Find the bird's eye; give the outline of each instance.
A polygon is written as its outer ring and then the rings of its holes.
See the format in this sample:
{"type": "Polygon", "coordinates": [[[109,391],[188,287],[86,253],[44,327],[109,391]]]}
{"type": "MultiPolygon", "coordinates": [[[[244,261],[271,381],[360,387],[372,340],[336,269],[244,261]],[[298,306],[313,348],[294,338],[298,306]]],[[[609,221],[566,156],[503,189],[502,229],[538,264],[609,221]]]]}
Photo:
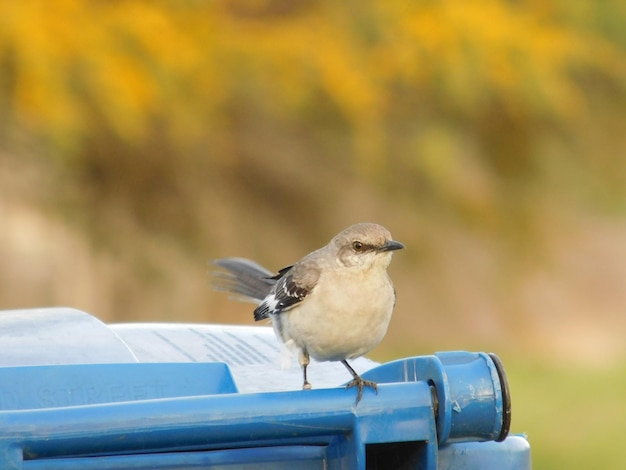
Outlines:
{"type": "Polygon", "coordinates": [[[364,247],[363,243],[359,241],[356,241],[352,243],[352,247],[355,252],[357,252],[357,253],[362,251],[364,247]]]}

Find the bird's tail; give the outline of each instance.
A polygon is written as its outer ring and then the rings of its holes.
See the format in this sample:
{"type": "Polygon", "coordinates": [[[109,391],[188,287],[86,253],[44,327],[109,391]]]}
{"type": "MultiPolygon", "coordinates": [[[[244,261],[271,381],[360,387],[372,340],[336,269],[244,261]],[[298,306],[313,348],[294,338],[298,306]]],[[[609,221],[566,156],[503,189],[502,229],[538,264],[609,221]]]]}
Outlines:
{"type": "Polygon", "coordinates": [[[267,296],[276,282],[273,273],[253,261],[243,258],[220,258],[212,262],[223,270],[213,272],[213,289],[237,294],[236,299],[250,302],[259,303],[267,296]]]}

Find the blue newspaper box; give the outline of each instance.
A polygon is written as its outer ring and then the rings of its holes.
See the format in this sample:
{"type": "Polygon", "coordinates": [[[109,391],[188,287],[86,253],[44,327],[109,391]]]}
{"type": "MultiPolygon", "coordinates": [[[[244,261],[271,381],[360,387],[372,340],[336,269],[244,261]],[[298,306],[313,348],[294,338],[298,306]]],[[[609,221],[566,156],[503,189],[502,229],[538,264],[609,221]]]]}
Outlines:
{"type": "Polygon", "coordinates": [[[530,446],[522,436],[508,436],[511,416],[510,398],[503,367],[496,355],[460,351],[406,358],[381,365],[363,358],[352,364],[363,377],[379,384],[378,394],[367,388],[360,403],[355,404],[356,390],[343,387],[348,378],[342,364],[311,364],[310,375],[314,390],[298,390],[301,379],[298,364],[286,365],[285,355],[271,328],[196,324],[105,324],[85,312],[64,308],[0,311],[0,469],[300,469],[530,469],[530,446]]]}

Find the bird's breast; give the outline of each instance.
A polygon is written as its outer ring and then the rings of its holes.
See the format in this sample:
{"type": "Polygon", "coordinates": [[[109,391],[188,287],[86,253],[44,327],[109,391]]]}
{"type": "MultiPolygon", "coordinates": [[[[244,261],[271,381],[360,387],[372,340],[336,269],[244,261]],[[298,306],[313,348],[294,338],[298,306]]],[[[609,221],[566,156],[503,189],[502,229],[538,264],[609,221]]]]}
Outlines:
{"type": "Polygon", "coordinates": [[[308,298],[291,311],[283,313],[282,323],[283,333],[286,339],[291,339],[300,347],[304,349],[317,360],[341,360],[361,356],[376,346],[383,338],[387,330],[395,302],[395,293],[391,282],[385,271],[378,275],[371,275],[360,278],[353,275],[335,275],[330,279],[320,279],[315,289],[308,298]]]}

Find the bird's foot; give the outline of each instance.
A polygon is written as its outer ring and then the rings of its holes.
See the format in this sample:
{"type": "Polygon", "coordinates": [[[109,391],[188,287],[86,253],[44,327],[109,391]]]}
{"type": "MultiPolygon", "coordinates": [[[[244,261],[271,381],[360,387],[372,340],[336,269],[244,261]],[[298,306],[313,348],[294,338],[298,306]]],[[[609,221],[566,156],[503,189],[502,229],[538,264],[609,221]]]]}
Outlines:
{"type": "Polygon", "coordinates": [[[305,390],[310,390],[312,388],[311,384],[307,381],[306,380],[303,384],[303,385],[302,389],[305,390]]]}
{"type": "Polygon", "coordinates": [[[377,385],[375,382],[369,381],[363,379],[358,375],[346,385],[346,389],[349,389],[353,387],[357,387],[358,389],[357,400],[356,398],[355,407],[361,401],[362,395],[364,387],[369,387],[374,390],[377,395],[377,385]]]}

